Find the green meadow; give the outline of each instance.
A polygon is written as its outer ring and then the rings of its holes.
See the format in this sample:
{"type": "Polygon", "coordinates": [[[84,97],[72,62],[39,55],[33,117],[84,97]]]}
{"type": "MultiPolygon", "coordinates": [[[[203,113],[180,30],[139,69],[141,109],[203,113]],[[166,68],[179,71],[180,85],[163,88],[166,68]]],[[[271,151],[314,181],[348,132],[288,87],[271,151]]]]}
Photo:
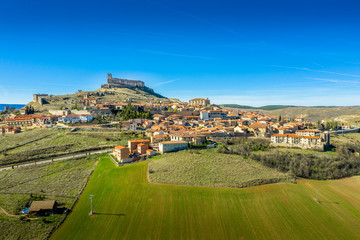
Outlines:
{"type": "Polygon", "coordinates": [[[297,184],[285,183],[271,184],[241,189],[149,184],[147,180],[147,162],[142,162],[117,168],[108,157],[102,157],[97,166],[77,204],[65,221],[52,235],[51,239],[325,239],[360,239],[360,177],[355,177],[339,180],[324,181],[308,180],[299,180],[297,184]],[[89,194],[94,194],[94,215],[89,216],[90,206],[89,194]],[[315,190],[319,191],[318,204],[315,200],[315,190]]]}

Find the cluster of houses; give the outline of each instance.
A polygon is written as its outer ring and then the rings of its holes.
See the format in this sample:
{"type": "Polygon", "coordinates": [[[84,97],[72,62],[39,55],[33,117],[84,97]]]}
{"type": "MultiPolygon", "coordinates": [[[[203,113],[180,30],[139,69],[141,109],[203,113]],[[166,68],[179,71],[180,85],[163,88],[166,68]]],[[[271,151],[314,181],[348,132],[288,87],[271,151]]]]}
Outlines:
{"type": "Polygon", "coordinates": [[[3,127],[2,132],[16,133],[20,131],[17,130],[21,130],[21,127],[27,127],[46,126],[54,124],[55,122],[62,123],[69,123],[90,122],[93,120],[93,116],[88,114],[83,114],[79,115],[66,115],[62,116],[52,115],[26,115],[12,116],[5,118],[4,122],[8,128],[3,127]]]}
{"type": "MultiPolygon", "coordinates": [[[[197,146],[206,144],[209,139],[240,137],[250,137],[271,138],[271,144],[275,146],[286,146],[315,149],[321,149],[330,144],[328,134],[322,131],[316,129],[316,123],[307,121],[301,116],[293,118],[282,116],[281,118],[251,111],[242,111],[231,109],[223,109],[216,105],[210,103],[210,100],[205,98],[190,99],[189,103],[183,102],[177,102],[173,103],[169,102],[157,103],[148,102],[142,103],[131,103],[133,110],[149,111],[153,119],[133,119],[126,121],[120,121],[120,130],[141,131],[149,138],[151,144],[156,145],[156,150],[160,152],[172,151],[173,145],[175,149],[183,149],[188,144],[197,146]]],[[[97,98],[92,98],[88,93],[83,96],[82,102],[88,107],[87,110],[79,111],[79,114],[72,114],[70,109],[51,111],[51,115],[32,115],[16,116],[5,119],[6,127],[14,127],[7,130],[3,128],[2,132],[17,132],[19,127],[28,126],[40,126],[50,124],[55,122],[62,123],[68,123],[91,122],[97,114],[112,114],[112,110],[120,110],[127,107],[129,103],[121,102],[102,102],[97,98]]],[[[343,124],[342,129],[350,129],[351,125],[343,124]]],[[[321,123],[325,124],[332,119],[322,119],[321,123]]],[[[130,149],[129,156],[134,153],[134,149],[130,149]]]]}

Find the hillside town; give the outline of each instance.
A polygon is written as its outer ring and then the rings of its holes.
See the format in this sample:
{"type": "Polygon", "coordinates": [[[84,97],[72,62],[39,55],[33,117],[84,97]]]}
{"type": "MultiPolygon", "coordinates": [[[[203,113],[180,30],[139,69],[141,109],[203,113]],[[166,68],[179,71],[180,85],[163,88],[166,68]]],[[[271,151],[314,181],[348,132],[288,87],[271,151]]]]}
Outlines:
{"type": "MultiPolygon", "coordinates": [[[[99,98],[91,96],[91,93],[84,93],[78,104],[83,109],[76,109],[64,108],[60,110],[50,110],[45,114],[38,113],[31,107],[26,106],[17,112],[11,111],[7,108],[2,114],[1,130],[2,134],[17,134],[35,128],[63,127],[67,128],[86,127],[95,127],[106,128],[109,123],[116,124],[119,131],[134,131],[143,133],[144,139],[140,140],[136,139],[129,141],[128,146],[116,146],[113,152],[114,157],[121,163],[131,162],[147,156],[197,147],[210,148],[215,146],[217,139],[226,139],[247,137],[258,138],[266,138],[270,140],[272,147],[292,147],[324,151],[330,144],[330,131],[341,129],[342,130],[351,131],[352,127],[348,124],[335,122],[331,119],[322,119],[316,122],[306,121],[303,116],[290,117],[286,116],[272,116],[253,111],[244,111],[236,109],[225,109],[212,103],[206,98],[198,98],[192,99],[187,102],[111,102],[103,101],[99,98]]],[[[101,86],[107,88],[144,87],[144,82],[136,81],[112,78],[112,74],[108,74],[108,84],[101,86]]],[[[44,104],[44,98],[47,94],[34,94],[33,102],[44,104]]]]}

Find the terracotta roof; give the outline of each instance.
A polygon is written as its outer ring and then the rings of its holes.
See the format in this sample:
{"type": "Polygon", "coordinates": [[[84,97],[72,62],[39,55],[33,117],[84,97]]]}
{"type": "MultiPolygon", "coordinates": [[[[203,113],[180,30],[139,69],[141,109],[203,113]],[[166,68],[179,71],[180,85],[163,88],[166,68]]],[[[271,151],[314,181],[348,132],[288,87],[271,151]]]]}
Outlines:
{"type": "Polygon", "coordinates": [[[124,149],[128,147],[120,146],[116,146],[114,147],[121,150],[122,149],[124,149]]]}

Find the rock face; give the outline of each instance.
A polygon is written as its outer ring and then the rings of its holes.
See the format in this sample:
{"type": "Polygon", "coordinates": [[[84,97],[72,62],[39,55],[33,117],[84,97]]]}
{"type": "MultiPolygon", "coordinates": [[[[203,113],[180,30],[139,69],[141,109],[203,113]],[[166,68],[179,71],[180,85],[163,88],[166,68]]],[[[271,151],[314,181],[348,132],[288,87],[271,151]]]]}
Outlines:
{"type": "Polygon", "coordinates": [[[145,83],[143,81],[137,80],[121,79],[112,77],[112,74],[108,74],[107,82],[109,83],[105,84],[104,84],[100,87],[103,88],[107,89],[116,88],[121,88],[138,87],[145,87],[145,83]]]}

